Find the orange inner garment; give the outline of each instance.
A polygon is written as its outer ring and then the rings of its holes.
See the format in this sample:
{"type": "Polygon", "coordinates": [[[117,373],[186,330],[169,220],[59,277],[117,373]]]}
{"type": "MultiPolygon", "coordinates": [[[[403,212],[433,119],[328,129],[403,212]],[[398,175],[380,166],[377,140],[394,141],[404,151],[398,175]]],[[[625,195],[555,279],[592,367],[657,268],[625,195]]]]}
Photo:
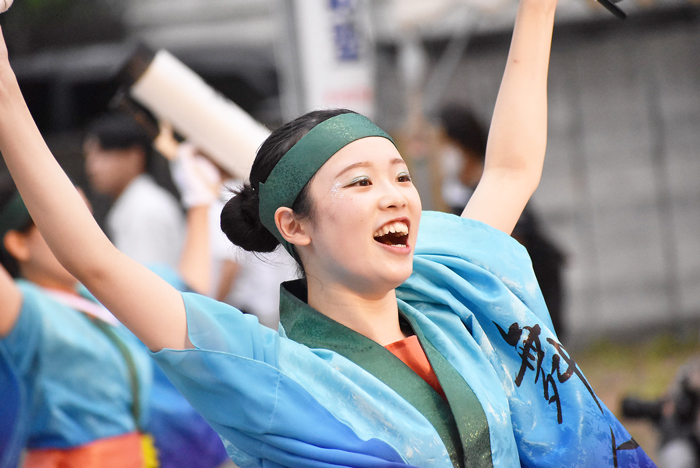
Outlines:
{"type": "Polygon", "coordinates": [[[100,439],[88,444],[68,449],[36,449],[28,451],[23,468],[142,468],[144,464],[142,450],[141,438],[137,431],[119,436],[100,439]]]}
{"type": "Polygon", "coordinates": [[[413,335],[409,337],[386,345],[385,348],[388,350],[414,371],[445,399],[446,399],[444,392],[424,352],[416,335],[413,335]]]}

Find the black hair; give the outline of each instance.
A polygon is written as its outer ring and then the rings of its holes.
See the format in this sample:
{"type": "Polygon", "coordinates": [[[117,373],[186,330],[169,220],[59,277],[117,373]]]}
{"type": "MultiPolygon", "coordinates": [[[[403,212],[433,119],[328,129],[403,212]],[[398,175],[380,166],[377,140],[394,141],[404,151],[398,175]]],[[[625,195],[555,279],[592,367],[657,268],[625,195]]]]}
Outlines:
{"type": "MultiPolygon", "coordinates": [[[[234,195],[227,203],[221,212],[221,228],[231,242],[247,251],[261,253],[273,251],[280,243],[277,239],[261,222],[259,214],[259,184],[265,182],[270,173],[286,152],[314,127],[327,119],[343,114],[354,112],[346,109],[334,109],[328,110],[312,111],[279,127],[263,142],[258,151],[252,167],[249,180],[238,190],[234,191],[234,195]]],[[[308,193],[308,182],[301,191],[291,208],[300,220],[312,216],[312,208],[308,193]]],[[[295,260],[301,266],[298,256],[295,254],[295,260]]]]}
{"type": "Polygon", "coordinates": [[[487,139],[488,135],[484,126],[471,109],[463,105],[457,104],[449,104],[442,108],[439,114],[439,120],[448,137],[460,145],[464,150],[468,151],[483,162],[485,159],[487,139]]]}
{"type": "Polygon", "coordinates": [[[153,138],[142,125],[137,122],[131,115],[121,112],[112,112],[101,116],[92,121],[87,128],[85,134],[86,138],[96,138],[101,148],[105,150],[122,150],[137,147],[142,149],[146,158],[145,165],[148,171],[151,167],[154,159],[153,150],[153,138]]]}
{"type": "MultiPolygon", "coordinates": [[[[17,261],[4,247],[4,235],[0,240],[0,263],[9,273],[14,278],[18,278],[20,275],[19,265],[17,261]]],[[[2,212],[9,204],[17,193],[17,190],[13,183],[9,183],[0,187],[0,212],[2,212]]],[[[27,233],[34,225],[33,220],[29,219],[24,225],[15,230],[22,233],[27,233]]]]}

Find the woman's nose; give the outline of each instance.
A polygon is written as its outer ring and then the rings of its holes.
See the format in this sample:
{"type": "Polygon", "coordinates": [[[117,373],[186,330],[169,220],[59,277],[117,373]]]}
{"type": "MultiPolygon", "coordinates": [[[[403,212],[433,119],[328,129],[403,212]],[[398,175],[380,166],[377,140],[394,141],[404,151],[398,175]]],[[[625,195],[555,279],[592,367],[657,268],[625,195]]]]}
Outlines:
{"type": "Polygon", "coordinates": [[[380,199],[380,207],[384,209],[391,208],[398,208],[406,206],[407,202],[406,198],[400,189],[393,184],[389,183],[385,183],[383,188],[383,192],[380,199]]]}

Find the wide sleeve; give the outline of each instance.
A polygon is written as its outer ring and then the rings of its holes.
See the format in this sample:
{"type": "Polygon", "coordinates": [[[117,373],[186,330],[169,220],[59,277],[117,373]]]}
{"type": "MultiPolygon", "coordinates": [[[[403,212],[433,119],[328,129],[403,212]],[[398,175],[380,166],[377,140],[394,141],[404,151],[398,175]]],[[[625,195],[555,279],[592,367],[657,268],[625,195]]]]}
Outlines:
{"type": "MultiPolygon", "coordinates": [[[[277,332],[259,324],[255,316],[244,314],[229,305],[192,293],[182,293],[187,313],[188,334],[195,349],[177,350],[165,349],[151,354],[172,383],[221,437],[229,455],[240,468],[277,466],[330,468],[340,466],[389,468],[406,465],[396,451],[386,443],[376,439],[362,440],[345,422],[338,419],[294,378],[295,374],[318,371],[322,375],[330,369],[323,359],[316,356],[307,348],[280,336],[277,332]],[[280,356],[286,356],[284,366],[280,356]],[[304,368],[311,361],[311,369],[304,368]]],[[[322,378],[317,384],[324,386],[322,378]]]]}
{"type": "Polygon", "coordinates": [[[233,443],[255,444],[254,438],[246,437],[245,432],[265,433],[270,426],[274,411],[279,375],[277,368],[279,339],[278,333],[259,324],[254,316],[244,314],[231,306],[194,293],[182,293],[187,315],[188,335],[195,349],[177,350],[165,349],[151,354],[172,383],[222,437],[233,443]]]}
{"type": "Polygon", "coordinates": [[[434,302],[436,293],[444,298],[455,296],[451,293],[457,287],[462,288],[464,293],[459,295],[462,301],[467,300],[466,306],[475,309],[488,305],[491,310],[511,313],[514,309],[533,314],[553,332],[552,322],[532,267],[532,263],[526,249],[512,237],[481,222],[445,213],[435,212],[423,212],[414,259],[414,273],[405,284],[398,289],[399,297],[410,302],[434,302]]]}

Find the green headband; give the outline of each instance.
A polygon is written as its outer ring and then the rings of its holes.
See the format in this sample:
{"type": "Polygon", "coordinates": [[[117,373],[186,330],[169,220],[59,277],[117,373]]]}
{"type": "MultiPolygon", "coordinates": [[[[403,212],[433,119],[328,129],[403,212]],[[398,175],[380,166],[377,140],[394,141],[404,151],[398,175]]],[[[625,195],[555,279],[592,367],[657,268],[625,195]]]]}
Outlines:
{"type": "Polygon", "coordinates": [[[289,252],[293,252],[291,245],[287,243],[277,229],[273,215],[279,207],[287,207],[291,208],[302,189],[327,160],[342,148],[357,140],[368,137],[382,137],[388,139],[394,143],[390,136],[364,116],[354,113],[344,113],[326,120],[318,124],[299,140],[279,161],[269,175],[265,183],[259,183],[259,214],[262,223],[281,243],[289,252]]]}
{"type": "Polygon", "coordinates": [[[0,213],[0,248],[3,248],[3,240],[6,233],[12,230],[19,230],[25,227],[32,219],[19,193],[16,193],[0,213]]]}

